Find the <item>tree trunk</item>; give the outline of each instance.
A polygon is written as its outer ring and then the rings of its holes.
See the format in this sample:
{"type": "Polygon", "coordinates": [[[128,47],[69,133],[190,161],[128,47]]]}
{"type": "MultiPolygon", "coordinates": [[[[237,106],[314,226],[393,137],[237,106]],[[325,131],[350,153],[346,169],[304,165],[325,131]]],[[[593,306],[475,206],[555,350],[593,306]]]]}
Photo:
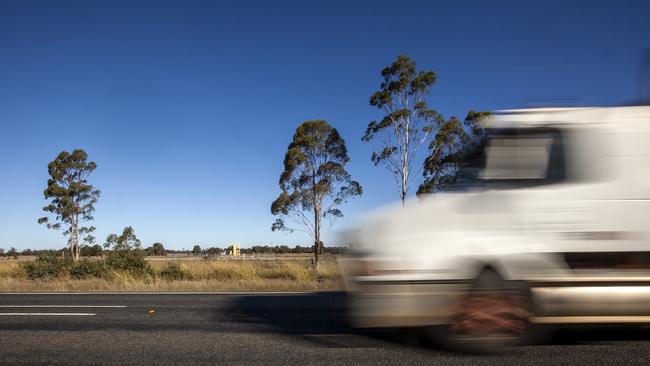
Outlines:
{"type": "Polygon", "coordinates": [[[405,135],[404,146],[404,150],[402,162],[402,182],[401,193],[402,207],[405,208],[405,202],[407,194],[408,186],[409,166],[408,162],[409,158],[409,151],[410,119],[407,119],[406,122],[405,135]]]}
{"type": "Polygon", "coordinates": [[[401,191],[400,196],[403,209],[405,206],[405,202],[407,194],[407,185],[408,183],[406,178],[407,168],[405,164],[403,164],[402,170],[402,174],[401,191]]]}
{"type": "Polygon", "coordinates": [[[319,211],[317,208],[315,211],[315,229],[314,236],[315,240],[314,247],[314,253],[315,257],[314,264],[315,269],[317,270],[319,269],[320,261],[321,247],[320,249],[321,244],[320,237],[320,218],[319,211]]]}
{"type": "Polygon", "coordinates": [[[321,221],[320,212],[320,208],[317,204],[314,211],[315,216],[314,217],[314,224],[315,222],[314,229],[315,229],[314,236],[315,241],[314,248],[315,259],[314,264],[315,269],[318,271],[320,263],[320,255],[321,250],[320,245],[321,245],[320,236],[320,219],[321,221]]]}
{"type": "MultiPolygon", "coordinates": [[[[312,189],[314,213],[314,252],[315,256],[314,261],[314,267],[318,273],[320,262],[320,231],[321,209],[321,202],[316,191],[316,171],[312,171],[312,189]]],[[[317,164],[313,164],[314,167],[317,164]]]]}
{"type": "Polygon", "coordinates": [[[71,231],[70,250],[73,261],[78,261],[80,255],[80,251],[78,237],[78,215],[75,215],[72,222],[71,227],[71,231]]]}
{"type": "Polygon", "coordinates": [[[78,229],[79,223],[79,216],[78,212],[75,216],[75,253],[74,260],[75,262],[79,260],[80,254],[79,233],[79,227],[78,229]]]}
{"type": "Polygon", "coordinates": [[[73,221],[70,226],[70,232],[69,247],[70,257],[74,259],[74,221],[73,221]]]}

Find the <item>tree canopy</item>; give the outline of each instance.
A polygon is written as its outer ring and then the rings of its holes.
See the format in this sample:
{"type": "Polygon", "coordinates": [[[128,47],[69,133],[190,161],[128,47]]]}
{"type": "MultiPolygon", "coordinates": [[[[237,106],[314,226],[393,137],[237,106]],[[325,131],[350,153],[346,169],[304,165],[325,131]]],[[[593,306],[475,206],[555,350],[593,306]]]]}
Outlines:
{"type": "Polygon", "coordinates": [[[157,256],[167,256],[166,251],[163,244],[158,242],[156,242],[152,244],[152,246],[148,252],[152,255],[157,256]]]}
{"type": "Polygon", "coordinates": [[[336,129],[323,120],[308,120],[298,127],[284,157],[284,168],[279,181],[281,192],[271,206],[271,214],[279,216],[272,226],[272,230],[295,230],[285,222],[285,218],[290,219],[310,235],[315,244],[315,263],[318,264],[318,256],[322,250],[322,244],[320,240],[321,222],[322,218],[329,218],[331,223],[344,215],[338,207],[352,197],[362,195],[362,188],[357,181],[352,180],[351,175],[344,169],[349,160],[345,142],[336,129]]]}
{"type": "Polygon", "coordinates": [[[434,193],[454,185],[457,181],[463,159],[467,153],[483,137],[482,121],[490,114],[487,112],[469,111],[463,122],[453,116],[441,125],[429,145],[429,154],[426,158],[423,165],[424,182],[419,186],[417,194],[434,193]]]}
{"type": "Polygon", "coordinates": [[[135,234],[134,229],[130,226],[124,228],[122,234],[119,235],[115,234],[110,234],[108,235],[103,247],[112,249],[114,251],[124,251],[141,250],[141,243],[135,234]]]}
{"type": "Polygon", "coordinates": [[[375,148],[370,158],[375,165],[384,165],[390,172],[395,180],[403,205],[410,188],[412,175],[419,175],[420,169],[416,168],[414,173],[414,166],[419,149],[428,140],[430,135],[442,121],[440,115],[435,111],[429,108],[426,99],[437,77],[433,70],[423,71],[417,71],[415,62],[407,56],[401,55],[389,66],[384,68],[381,73],[383,80],[380,85],[380,89],[372,94],[369,101],[370,105],[379,109],[383,114],[381,119],[370,122],[362,138],[363,142],[371,142],[375,148]]]}
{"type": "Polygon", "coordinates": [[[73,259],[78,261],[80,254],[80,236],[86,235],[83,239],[87,244],[92,244],[95,239],[91,232],[95,231],[95,226],[79,226],[84,222],[93,220],[94,206],[101,192],[88,183],[87,178],[97,167],[95,162],[87,162],[88,157],[85,151],[80,149],[76,149],[71,153],[63,151],[52,161],[48,165],[48,172],[50,176],[44,194],[45,199],[51,202],[42,209],[53,217],[42,217],[37,220],[41,224],[46,224],[49,229],[63,230],[64,235],[69,237],[68,244],[73,259]]]}

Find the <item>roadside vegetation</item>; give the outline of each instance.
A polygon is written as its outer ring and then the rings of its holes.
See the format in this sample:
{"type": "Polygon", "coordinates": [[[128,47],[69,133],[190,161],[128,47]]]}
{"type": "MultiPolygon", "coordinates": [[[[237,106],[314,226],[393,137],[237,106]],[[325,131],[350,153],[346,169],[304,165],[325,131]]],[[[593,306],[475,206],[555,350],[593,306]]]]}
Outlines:
{"type": "Polygon", "coordinates": [[[339,268],[334,255],[325,256],[317,273],[309,259],[302,257],[295,259],[210,259],[196,260],[170,259],[149,261],[135,253],[128,255],[112,255],[102,258],[83,258],[76,262],[70,259],[58,257],[53,252],[40,254],[36,259],[0,259],[0,291],[6,292],[15,291],[296,291],[343,290],[343,285],[339,268]]]}
{"type": "Polygon", "coordinates": [[[311,258],[296,254],[267,254],[275,252],[285,252],[285,247],[258,246],[250,249],[260,252],[268,252],[257,256],[237,257],[211,256],[197,245],[184,256],[168,256],[162,243],[155,243],[149,248],[143,250],[133,228],[129,226],[123,229],[122,234],[109,234],[102,248],[91,247],[83,253],[97,255],[93,257],[81,257],[76,261],[67,249],[56,251],[41,251],[34,257],[0,255],[0,291],[224,291],[282,291],[341,290],[343,286],[335,256],[330,253],[318,272],[314,267],[311,258]]]}

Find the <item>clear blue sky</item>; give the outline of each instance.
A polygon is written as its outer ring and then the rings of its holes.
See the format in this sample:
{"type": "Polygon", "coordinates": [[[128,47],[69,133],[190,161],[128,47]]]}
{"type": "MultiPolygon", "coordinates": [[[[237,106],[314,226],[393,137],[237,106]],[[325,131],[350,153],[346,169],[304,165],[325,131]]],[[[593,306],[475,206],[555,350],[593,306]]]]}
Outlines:
{"type": "MultiPolygon", "coordinates": [[[[389,1],[252,2],[246,1],[78,1],[0,1],[0,248],[61,248],[66,242],[59,234],[35,223],[45,202],[42,195],[47,180],[47,164],[59,151],[82,147],[99,166],[90,181],[102,190],[95,222],[99,241],[131,224],[146,246],[157,240],[174,249],[227,244],[235,240],[245,246],[257,244],[310,244],[306,234],[271,233],[270,204],[279,192],[277,184],[285,151],[296,126],[306,119],[325,119],[338,129],[348,143],[351,160],[349,171],[364,187],[364,196],[342,208],[347,217],[338,223],[346,226],[354,215],[399,199],[390,176],[370,163],[370,148],[359,140],[368,122],[379,115],[367,103],[380,81],[379,71],[401,53],[413,57],[421,68],[434,69],[440,77],[430,97],[430,105],[446,116],[463,116],[468,109],[489,110],[547,104],[613,105],[639,99],[639,67],[641,50],[650,46],[650,1],[509,1],[389,1]]],[[[324,231],[326,245],[334,240],[333,230],[324,231]]]]}

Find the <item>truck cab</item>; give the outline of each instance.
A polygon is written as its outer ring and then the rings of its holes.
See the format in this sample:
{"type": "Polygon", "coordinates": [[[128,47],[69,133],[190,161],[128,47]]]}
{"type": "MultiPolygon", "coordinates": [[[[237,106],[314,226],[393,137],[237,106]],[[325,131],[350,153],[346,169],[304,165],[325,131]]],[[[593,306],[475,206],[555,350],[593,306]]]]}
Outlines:
{"type": "Polygon", "coordinates": [[[641,324],[650,322],[650,106],[603,108],[551,108],[501,111],[493,113],[485,123],[485,138],[467,154],[453,190],[414,199],[404,207],[387,207],[368,214],[363,224],[345,236],[350,245],[350,255],[343,261],[352,323],[360,327],[423,327],[447,344],[471,348],[522,343],[534,335],[540,324],[641,324]]]}

